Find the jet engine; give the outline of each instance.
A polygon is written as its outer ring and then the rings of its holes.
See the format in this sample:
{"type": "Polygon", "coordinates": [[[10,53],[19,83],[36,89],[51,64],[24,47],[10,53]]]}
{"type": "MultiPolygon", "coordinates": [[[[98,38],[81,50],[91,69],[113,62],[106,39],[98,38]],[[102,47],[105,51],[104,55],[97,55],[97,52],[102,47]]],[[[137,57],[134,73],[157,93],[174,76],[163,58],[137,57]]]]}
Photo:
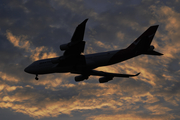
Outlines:
{"type": "Polygon", "coordinates": [[[109,81],[113,79],[113,77],[109,77],[103,76],[105,77],[99,78],[99,82],[101,83],[104,83],[109,81]]]}
{"type": "Polygon", "coordinates": [[[82,81],[86,79],[88,79],[89,76],[85,75],[79,75],[81,76],[76,76],[75,79],[76,82],[82,81]]]}
{"type": "Polygon", "coordinates": [[[152,45],[151,45],[148,50],[149,51],[155,50],[153,49],[156,48],[152,45]]]}
{"type": "Polygon", "coordinates": [[[65,44],[60,45],[60,50],[63,51],[68,49],[69,47],[69,43],[65,44]]]}

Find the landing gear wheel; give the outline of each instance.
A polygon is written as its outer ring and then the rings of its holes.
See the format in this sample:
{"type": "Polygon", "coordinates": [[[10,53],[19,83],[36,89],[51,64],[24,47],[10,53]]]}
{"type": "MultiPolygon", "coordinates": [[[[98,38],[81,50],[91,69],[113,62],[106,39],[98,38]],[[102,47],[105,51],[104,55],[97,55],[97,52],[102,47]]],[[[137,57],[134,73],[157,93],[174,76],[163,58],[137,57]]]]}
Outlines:
{"type": "Polygon", "coordinates": [[[37,73],[35,79],[38,80],[38,76],[37,73]]]}

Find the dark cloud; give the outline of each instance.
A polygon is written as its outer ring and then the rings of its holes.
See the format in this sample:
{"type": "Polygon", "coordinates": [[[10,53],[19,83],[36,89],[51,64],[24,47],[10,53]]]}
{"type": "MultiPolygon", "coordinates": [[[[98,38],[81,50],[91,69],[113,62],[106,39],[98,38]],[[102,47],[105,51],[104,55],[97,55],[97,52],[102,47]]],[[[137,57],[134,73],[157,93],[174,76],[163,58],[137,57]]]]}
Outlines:
{"type": "Polygon", "coordinates": [[[98,1],[76,0],[75,1],[65,0],[1,0],[0,5],[0,73],[0,103],[1,119],[26,119],[30,120],[39,118],[43,120],[54,119],[91,119],[106,118],[112,119],[121,118],[153,119],[157,120],[168,119],[177,119],[180,117],[178,113],[180,100],[179,79],[179,35],[180,25],[178,21],[180,20],[180,15],[178,7],[179,0],[167,1],[159,1],[147,0],[129,1],[125,0],[121,1],[113,0],[98,1]],[[69,42],[74,31],[77,25],[87,18],[89,18],[87,24],[85,36],[86,44],[86,53],[98,52],[124,48],[130,44],[150,26],[156,24],[160,25],[153,43],[158,50],[165,54],[161,57],[149,56],[142,56],[108,67],[100,69],[123,73],[133,73],[142,72],[138,77],[125,79],[123,78],[117,78],[104,84],[98,84],[98,77],[91,77],[86,81],[78,83],[74,83],[74,75],[68,74],[53,74],[41,76],[39,81],[34,80],[35,76],[24,73],[24,68],[32,62],[38,59],[62,55],[64,53],[59,50],[59,45],[69,42]]]}

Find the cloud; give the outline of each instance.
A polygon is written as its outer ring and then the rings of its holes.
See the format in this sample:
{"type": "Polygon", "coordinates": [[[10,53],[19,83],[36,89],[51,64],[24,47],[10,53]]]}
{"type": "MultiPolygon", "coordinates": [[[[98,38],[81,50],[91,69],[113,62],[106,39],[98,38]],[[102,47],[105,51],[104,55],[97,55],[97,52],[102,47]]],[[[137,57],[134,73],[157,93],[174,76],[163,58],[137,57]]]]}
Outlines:
{"type": "Polygon", "coordinates": [[[145,106],[145,107],[153,113],[151,114],[160,115],[165,114],[168,112],[166,111],[171,111],[171,109],[170,108],[159,105],[157,105],[151,106],[153,105],[150,106],[149,105],[145,106]]]}
{"type": "Polygon", "coordinates": [[[137,1],[135,2],[111,0],[113,1],[83,1],[79,0],[73,1],[66,1],[48,0],[42,1],[38,0],[34,1],[23,1],[19,0],[18,2],[12,1],[3,1],[4,6],[0,6],[0,11],[3,12],[0,21],[1,28],[0,31],[0,45],[2,57],[0,67],[0,107],[17,113],[22,113],[37,119],[58,119],[64,116],[72,116],[71,118],[83,117],[85,119],[135,119],[144,120],[153,119],[157,120],[172,119],[179,119],[179,113],[180,96],[179,87],[179,32],[179,26],[180,15],[174,3],[178,4],[178,1],[171,1],[171,3],[167,1],[137,1]],[[86,29],[86,45],[85,54],[124,48],[128,46],[132,42],[151,25],[156,24],[160,25],[154,40],[152,44],[155,46],[157,51],[164,53],[164,56],[159,57],[142,55],[115,65],[107,67],[98,68],[98,70],[116,73],[123,73],[134,74],[141,72],[139,76],[131,78],[115,78],[107,83],[102,84],[98,83],[98,77],[90,77],[89,80],[77,83],[74,80],[74,75],[68,73],[64,74],[52,74],[39,76],[40,80],[35,82],[34,77],[23,72],[23,69],[34,60],[56,57],[59,51],[59,45],[69,42],[72,34],[76,26],[85,18],[89,18],[86,29]]]}
{"type": "Polygon", "coordinates": [[[91,17],[95,19],[99,19],[98,14],[99,13],[97,13],[91,9],[86,8],[85,4],[86,5],[83,1],[79,0],[73,1],[74,2],[65,0],[57,1],[59,0],[53,0],[52,3],[52,4],[57,10],[59,7],[63,7],[67,10],[71,10],[70,11],[79,15],[87,16],[91,17]]]}
{"type": "Polygon", "coordinates": [[[14,46],[19,48],[24,49],[28,52],[32,54],[30,57],[32,60],[46,59],[47,58],[57,57],[57,54],[53,52],[52,48],[51,51],[50,53],[49,50],[49,49],[44,46],[38,47],[37,47],[34,49],[33,50],[34,46],[32,48],[32,46],[28,40],[27,39],[26,41],[27,37],[23,35],[18,37],[14,36],[10,31],[7,31],[7,35],[6,33],[7,38],[14,46]]]}
{"type": "MultiPolygon", "coordinates": [[[[63,85],[58,89],[52,91],[49,89],[42,90],[38,90],[36,86],[36,88],[27,86],[23,87],[13,86],[5,87],[8,91],[8,95],[6,95],[2,97],[1,108],[10,108],[14,111],[19,112],[26,114],[35,118],[50,117],[50,116],[55,117],[62,114],[72,114],[73,111],[78,111],[85,110],[92,111],[97,109],[101,109],[107,111],[111,110],[111,112],[114,111],[118,111],[127,110],[132,109],[130,108],[136,109],[136,105],[130,105],[142,100],[139,98],[134,96],[134,98],[129,97],[131,100],[127,100],[128,97],[123,97],[121,99],[117,99],[121,96],[122,96],[126,95],[122,93],[122,91],[127,92],[128,92],[129,88],[125,88],[127,87],[122,83],[122,87],[118,87],[118,85],[108,84],[110,85],[89,84],[88,83],[84,84],[80,83],[81,84],[74,85],[69,88],[70,87],[65,87],[65,89],[62,89],[63,85]],[[72,94],[65,94],[67,93],[71,92],[70,93],[72,94]]],[[[135,95],[138,96],[138,94],[135,95]]]]}
{"type": "Polygon", "coordinates": [[[30,45],[29,41],[25,41],[25,39],[28,37],[24,36],[20,36],[20,37],[13,36],[11,32],[9,31],[7,31],[7,35],[6,35],[8,40],[16,47],[23,48],[27,50],[29,49],[30,45]]]}
{"type": "Polygon", "coordinates": [[[103,114],[103,115],[92,116],[86,119],[89,120],[95,120],[104,119],[109,120],[113,119],[126,120],[134,119],[141,120],[153,120],[151,119],[156,120],[167,120],[175,118],[170,116],[165,115],[167,116],[163,116],[152,117],[146,116],[148,117],[144,116],[143,117],[139,115],[139,116],[135,114],[126,114],[118,115],[120,114],[111,115],[107,115],[103,114]]]}
{"type": "Polygon", "coordinates": [[[19,78],[12,76],[6,73],[4,73],[0,71],[0,78],[5,81],[13,82],[17,82],[15,83],[19,82],[19,78]]]}
{"type": "Polygon", "coordinates": [[[179,45],[180,45],[178,41],[176,40],[180,37],[178,32],[180,29],[180,22],[179,24],[180,17],[180,13],[176,12],[173,8],[171,8],[168,6],[163,6],[159,7],[153,5],[149,7],[153,11],[153,15],[157,17],[159,22],[163,23],[164,27],[162,26],[166,30],[167,34],[160,34],[161,36],[159,37],[164,38],[165,38],[164,40],[162,39],[166,46],[162,47],[165,48],[161,50],[165,53],[167,54],[164,54],[165,56],[170,58],[172,59],[177,58],[177,55],[175,54],[179,53],[180,49],[179,51],[179,45]]]}

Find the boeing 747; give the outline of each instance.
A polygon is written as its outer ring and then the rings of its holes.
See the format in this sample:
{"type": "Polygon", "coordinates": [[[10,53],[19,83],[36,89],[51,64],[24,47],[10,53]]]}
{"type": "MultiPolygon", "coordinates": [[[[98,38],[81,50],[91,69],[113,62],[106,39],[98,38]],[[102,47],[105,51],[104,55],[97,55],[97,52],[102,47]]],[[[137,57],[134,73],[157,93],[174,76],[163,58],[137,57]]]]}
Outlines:
{"type": "Polygon", "coordinates": [[[39,60],[34,62],[24,69],[25,72],[36,75],[35,79],[38,80],[38,75],[53,73],[65,73],[69,72],[75,74],[79,74],[79,76],[76,76],[75,79],[76,82],[81,81],[88,79],[90,75],[98,76],[102,76],[99,80],[100,83],[104,83],[109,81],[113,79],[115,77],[130,77],[137,76],[141,73],[134,74],[136,75],[130,74],[126,74],[110,73],[101,71],[93,70],[96,68],[102,66],[106,66],[118,63],[129,59],[143,54],[150,55],[159,55],[157,56],[164,55],[156,51],[154,51],[154,47],[151,43],[154,37],[158,27],[158,25],[151,26],[141,35],[130,45],[126,48],[124,49],[111,51],[92,54],[83,55],[85,45],[85,41],[83,41],[85,30],[86,22],[89,20],[87,19],[77,26],[73,35],[70,42],[69,43],[60,45],[60,50],[64,52],[62,56],[54,58],[46,59],[39,60]]]}

